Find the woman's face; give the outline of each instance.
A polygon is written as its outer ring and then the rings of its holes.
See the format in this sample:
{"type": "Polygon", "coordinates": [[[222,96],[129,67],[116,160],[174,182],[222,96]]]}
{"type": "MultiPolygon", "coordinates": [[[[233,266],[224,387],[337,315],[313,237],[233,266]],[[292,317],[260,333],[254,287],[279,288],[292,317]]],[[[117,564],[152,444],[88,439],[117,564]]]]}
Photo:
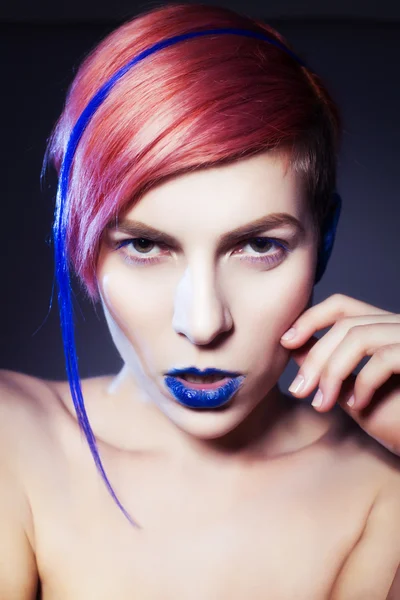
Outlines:
{"type": "Polygon", "coordinates": [[[132,398],[150,401],[172,422],[182,430],[200,439],[215,439],[236,428],[261,401],[268,401],[289,359],[289,352],[280,345],[281,336],[307,307],[312,293],[316,263],[316,239],[299,176],[286,169],[283,155],[263,153],[230,164],[192,172],[167,181],[147,192],[137,204],[119,217],[117,226],[107,228],[102,238],[97,274],[100,296],[113,340],[122,357],[131,382],[132,398]],[[246,376],[244,382],[224,410],[190,408],[179,403],[165,384],[165,373],[172,369],[184,369],[193,366],[202,370],[209,367],[238,372],[246,376]],[[143,227],[153,228],[170,237],[167,242],[155,241],[154,232],[147,232],[143,227]],[[283,223],[267,224],[278,212],[289,219],[283,223]],[[237,237],[228,239],[227,234],[246,227],[237,237]]]}

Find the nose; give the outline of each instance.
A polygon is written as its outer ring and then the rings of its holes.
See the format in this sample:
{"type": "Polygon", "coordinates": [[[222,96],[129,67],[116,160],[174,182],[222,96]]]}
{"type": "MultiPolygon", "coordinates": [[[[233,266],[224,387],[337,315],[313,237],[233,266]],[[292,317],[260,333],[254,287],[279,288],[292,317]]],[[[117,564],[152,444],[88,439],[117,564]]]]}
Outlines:
{"type": "Polygon", "coordinates": [[[172,325],[175,331],[185,335],[194,345],[205,345],[211,343],[218,335],[231,329],[233,324],[232,316],[216,282],[215,274],[201,265],[195,273],[193,268],[188,267],[178,284],[175,296],[173,321],[172,325]]]}

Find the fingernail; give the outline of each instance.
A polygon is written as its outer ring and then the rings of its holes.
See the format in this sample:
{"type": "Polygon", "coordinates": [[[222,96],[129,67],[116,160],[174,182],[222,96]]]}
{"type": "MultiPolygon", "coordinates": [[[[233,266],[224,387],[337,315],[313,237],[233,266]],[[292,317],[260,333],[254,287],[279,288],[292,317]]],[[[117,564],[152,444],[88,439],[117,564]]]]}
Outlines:
{"type": "Polygon", "coordinates": [[[352,407],[353,405],[354,407],[355,401],[354,395],[352,395],[347,402],[348,406],[352,407]]]}
{"type": "Polygon", "coordinates": [[[302,375],[298,374],[288,389],[288,391],[289,391],[296,394],[297,393],[302,389],[304,385],[305,379],[302,375]]]}
{"type": "Polygon", "coordinates": [[[296,329],[294,328],[290,328],[289,330],[284,333],[281,337],[281,339],[285,340],[289,340],[294,338],[296,334],[296,329]]]}
{"type": "Polygon", "coordinates": [[[316,393],[312,402],[312,406],[319,408],[322,404],[323,399],[323,395],[320,389],[318,389],[317,393],[316,393]]]}

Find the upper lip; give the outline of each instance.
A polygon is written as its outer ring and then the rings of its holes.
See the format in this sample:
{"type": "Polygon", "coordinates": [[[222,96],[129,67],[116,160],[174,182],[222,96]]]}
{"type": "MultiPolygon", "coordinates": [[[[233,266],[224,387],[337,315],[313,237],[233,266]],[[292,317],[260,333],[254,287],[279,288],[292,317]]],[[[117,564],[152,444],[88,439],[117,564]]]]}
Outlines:
{"type": "Polygon", "coordinates": [[[184,374],[196,375],[203,376],[216,375],[220,375],[232,377],[238,377],[242,373],[223,370],[211,367],[201,370],[193,366],[192,367],[177,369],[172,369],[165,374],[167,375],[174,376],[178,376],[184,374]]]}

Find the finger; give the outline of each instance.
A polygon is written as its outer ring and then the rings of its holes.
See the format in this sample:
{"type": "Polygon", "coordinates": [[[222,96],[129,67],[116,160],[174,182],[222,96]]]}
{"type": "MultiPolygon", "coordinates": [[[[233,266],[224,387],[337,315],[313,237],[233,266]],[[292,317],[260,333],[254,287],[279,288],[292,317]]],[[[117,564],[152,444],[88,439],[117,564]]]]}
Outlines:
{"type": "MultiPolygon", "coordinates": [[[[393,344],[398,344],[400,339],[400,325],[386,324],[374,324],[367,326],[358,326],[351,328],[332,354],[324,366],[320,375],[318,386],[322,393],[322,403],[320,407],[315,407],[320,411],[330,410],[338,400],[343,382],[347,379],[365,356],[372,356],[376,353],[383,353],[382,349],[388,345],[393,344]]],[[[377,388],[375,387],[372,391],[370,399],[377,388]]]]}
{"type": "Polygon", "coordinates": [[[347,380],[344,384],[345,393],[342,393],[339,402],[340,407],[371,437],[375,439],[382,445],[394,454],[400,456],[400,404],[399,400],[400,388],[400,374],[394,374],[382,385],[377,390],[373,396],[371,401],[366,408],[360,410],[352,409],[346,403],[350,396],[350,388],[347,384],[347,380]]]}
{"type": "MultiPolygon", "coordinates": [[[[303,388],[296,390],[292,383],[288,390],[298,397],[307,397],[319,383],[323,370],[330,360],[333,354],[348,333],[355,328],[359,337],[359,341],[363,341],[365,346],[365,355],[371,355],[373,347],[395,342],[400,339],[400,320],[399,315],[387,315],[350,317],[344,318],[336,322],[332,328],[320,339],[313,337],[312,339],[317,341],[312,344],[308,353],[304,356],[303,347],[293,350],[291,355],[300,368],[297,376],[304,378],[303,388]],[[380,333],[375,329],[375,333],[369,328],[376,327],[380,325],[385,328],[380,333]],[[363,334],[363,329],[369,329],[367,334],[363,334]],[[301,362],[297,359],[301,355],[301,362]]],[[[356,367],[359,361],[354,366],[354,360],[349,373],[356,367]]]]}
{"type": "Polygon", "coordinates": [[[292,348],[300,346],[312,335],[317,331],[331,326],[337,321],[345,317],[351,317],[373,315],[379,315],[398,316],[393,313],[351,297],[340,294],[334,294],[323,301],[311,307],[301,314],[298,318],[292,325],[291,329],[295,329],[295,336],[286,340],[281,337],[281,342],[285,347],[292,348]]]}
{"type": "MultiPolygon", "coordinates": [[[[361,369],[356,378],[354,386],[354,405],[349,410],[362,410],[369,404],[376,391],[393,375],[400,374],[400,343],[395,343],[380,347],[372,356],[366,365],[361,369]]],[[[399,404],[400,402],[400,386],[398,390],[399,396],[399,404]]]]}
{"type": "Polygon", "coordinates": [[[291,351],[290,355],[298,366],[302,366],[306,360],[311,350],[316,344],[320,342],[319,338],[313,336],[309,339],[298,349],[291,351]]]}

